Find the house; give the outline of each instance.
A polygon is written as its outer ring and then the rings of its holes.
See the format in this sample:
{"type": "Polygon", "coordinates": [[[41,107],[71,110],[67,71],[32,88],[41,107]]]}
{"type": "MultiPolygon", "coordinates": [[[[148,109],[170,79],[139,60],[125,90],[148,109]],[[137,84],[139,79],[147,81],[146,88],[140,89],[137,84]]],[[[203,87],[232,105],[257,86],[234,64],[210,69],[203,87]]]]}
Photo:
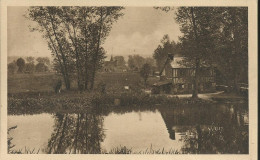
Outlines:
{"type": "MultiPolygon", "coordinates": [[[[170,77],[172,82],[173,88],[173,92],[176,93],[192,93],[193,87],[193,83],[195,75],[195,68],[185,66],[182,62],[183,62],[184,58],[182,57],[176,57],[171,63],[171,75],[170,77]]],[[[214,92],[216,88],[216,75],[214,67],[204,66],[200,68],[198,84],[198,89],[199,93],[208,92],[214,92]]]]}
{"type": "MultiPolygon", "coordinates": [[[[160,78],[161,81],[154,84],[153,86],[152,93],[156,94],[160,93],[164,93],[183,94],[192,93],[193,89],[193,85],[195,76],[195,68],[185,66],[183,62],[184,62],[184,58],[182,57],[175,57],[171,64],[170,72],[165,72],[165,68],[160,78]]],[[[198,83],[198,93],[214,92],[216,89],[216,75],[214,67],[204,66],[200,68],[198,83]]]]}

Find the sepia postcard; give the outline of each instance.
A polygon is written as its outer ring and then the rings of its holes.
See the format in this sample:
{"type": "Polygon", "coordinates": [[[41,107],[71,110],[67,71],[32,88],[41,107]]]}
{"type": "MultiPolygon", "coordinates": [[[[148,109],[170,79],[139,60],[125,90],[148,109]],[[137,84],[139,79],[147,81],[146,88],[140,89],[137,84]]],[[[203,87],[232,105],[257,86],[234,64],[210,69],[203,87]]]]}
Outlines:
{"type": "Polygon", "coordinates": [[[5,160],[18,159],[112,159],[155,159],[166,160],[175,158],[185,159],[257,160],[257,132],[258,128],[257,81],[258,74],[257,65],[257,0],[229,1],[225,0],[207,1],[186,1],[165,0],[123,1],[59,0],[55,1],[31,0],[1,0],[1,7],[1,105],[0,158],[5,160]]]}

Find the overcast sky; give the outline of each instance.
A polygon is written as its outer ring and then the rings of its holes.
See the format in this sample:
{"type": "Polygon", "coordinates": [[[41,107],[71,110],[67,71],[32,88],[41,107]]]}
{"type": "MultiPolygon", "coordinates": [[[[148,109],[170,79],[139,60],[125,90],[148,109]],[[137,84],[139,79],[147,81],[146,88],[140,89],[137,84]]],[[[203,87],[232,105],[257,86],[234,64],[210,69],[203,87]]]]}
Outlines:
{"type": "MultiPolygon", "coordinates": [[[[123,11],[125,15],[119,19],[116,23],[113,24],[113,27],[103,46],[107,52],[108,57],[112,56],[122,55],[126,57],[133,54],[139,54],[145,57],[152,56],[153,52],[159,44],[164,34],[169,34],[171,40],[177,41],[179,36],[181,35],[179,28],[174,19],[174,13],[170,12],[166,13],[160,10],[157,10],[151,7],[125,7],[127,8],[123,11]]],[[[8,7],[8,56],[52,56],[48,49],[46,41],[42,38],[40,32],[30,32],[28,26],[34,23],[24,18],[23,16],[25,12],[28,7],[8,7]]]]}

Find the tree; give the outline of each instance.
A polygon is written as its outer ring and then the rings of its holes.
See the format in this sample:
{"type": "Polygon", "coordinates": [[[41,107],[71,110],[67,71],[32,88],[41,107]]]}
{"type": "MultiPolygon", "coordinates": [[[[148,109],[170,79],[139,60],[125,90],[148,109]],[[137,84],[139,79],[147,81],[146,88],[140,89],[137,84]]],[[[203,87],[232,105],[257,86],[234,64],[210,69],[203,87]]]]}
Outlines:
{"type": "Polygon", "coordinates": [[[143,65],[145,64],[145,58],[139,55],[130,55],[128,59],[128,67],[133,70],[140,70],[143,65]]]}
{"type": "Polygon", "coordinates": [[[115,60],[117,61],[117,66],[124,67],[126,66],[126,64],[125,60],[123,56],[115,56],[114,59],[115,60]]]}
{"type": "Polygon", "coordinates": [[[18,58],[16,63],[18,67],[18,71],[19,73],[23,73],[24,72],[25,62],[23,58],[18,58]]]}
{"type": "Polygon", "coordinates": [[[197,97],[198,89],[198,81],[201,67],[206,66],[204,65],[215,67],[220,71],[227,81],[228,85],[232,85],[236,88],[241,74],[247,72],[248,54],[248,46],[247,42],[248,38],[247,30],[247,8],[235,7],[224,8],[212,7],[179,7],[176,16],[176,21],[180,24],[183,35],[180,39],[182,52],[185,56],[188,59],[195,69],[194,86],[193,97],[197,97]]]}
{"type": "Polygon", "coordinates": [[[30,73],[30,74],[34,72],[35,70],[35,65],[32,63],[26,63],[25,65],[25,69],[24,69],[26,73],[30,73]]]}
{"type": "Polygon", "coordinates": [[[95,10],[98,17],[99,17],[96,23],[94,23],[91,34],[92,34],[93,40],[95,45],[94,46],[94,52],[92,60],[92,69],[91,84],[90,89],[93,89],[94,83],[95,74],[97,69],[96,65],[99,60],[100,59],[98,59],[101,47],[100,47],[104,42],[104,41],[109,34],[112,27],[112,24],[117,21],[119,17],[123,16],[122,9],[125,9],[122,7],[96,7],[95,10]]]}
{"type": "Polygon", "coordinates": [[[50,60],[49,57],[39,57],[35,60],[39,63],[42,63],[46,65],[47,66],[51,65],[50,64],[50,60]]]}
{"type": "Polygon", "coordinates": [[[60,67],[59,67],[64,79],[65,85],[68,90],[70,89],[70,78],[68,70],[71,63],[69,55],[69,47],[67,42],[63,31],[61,27],[61,23],[62,23],[61,19],[59,19],[60,11],[60,7],[31,7],[28,11],[28,13],[27,18],[33,21],[37,22],[38,26],[32,28],[32,31],[37,31],[41,32],[43,36],[46,40],[51,51],[56,60],[60,67]]]}
{"type": "Polygon", "coordinates": [[[38,63],[35,67],[35,71],[38,72],[47,72],[48,71],[48,67],[43,63],[38,63]]]}
{"type": "Polygon", "coordinates": [[[218,40],[218,44],[216,47],[215,53],[212,57],[211,63],[214,63],[217,67],[218,70],[221,74],[226,80],[226,84],[230,86],[234,86],[236,92],[238,88],[238,82],[248,83],[248,15],[248,9],[244,7],[229,7],[227,8],[219,8],[218,10],[222,17],[222,22],[221,20],[218,40]]]}
{"type": "MultiPolygon", "coordinates": [[[[195,74],[193,78],[193,83],[194,87],[192,96],[197,99],[198,91],[198,82],[200,74],[200,67],[207,66],[216,67],[218,71],[226,80],[228,85],[237,87],[238,80],[247,82],[248,64],[248,9],[245,7],[179,7],[176,11],[175,19],[180,26],[180,29],[183,34],[179,39],[180,40],[179,47],[182,54],[185,58],[185,62],[191,67],[195,68],[195,74]]],[[[163,7],[162,10],[168,12],[172,8],[167,7],[163,7]]]]}
{"type": "Polygon", "coordinates": [[[178,7],[176,14],[176,20],[180,25],[183,36],[180,37],[180,44],[181,52],[184,56],[186,61],[190,64],[191,67],[195,68],[195,71],[193,79],[193,91],[192,98],[198,98],[198,84],[200,72],[201,67],[206,64],[210,65],[209,60],[214,52],[214,48],[217,43],[218,38],[217,38],[220,27],[219,23],[221,19],[218,12],[216,8],[210,7],[178,7]]]}
{"type": "Polygon", "coordinates": [[[150,74],[151,70],[151,66],[149,64],[145,63],[142,67],[140,71],[140,73],[141,77],[144,79],[145,87],[147,84],[147,80],[150,74]]]}
{"type": "Polygon", "coordinates": [[[28,57],[26,57],[27,64],[28,63],[34,64],[34,57],[30,56],[28,57]]]}
{"type": "Polygon", "coordinates": [[[14,61],[8,64],[8,73],[9,73],[13,74],[17,72],[18,68],[17,63],[14,61]]]}
{"type": "Polygon", "coordinates": [[[145,63],[149,64],[151,67],[155,67],[156,66],[156,62],[155,59],[151,58],[152,57],[148,57],[146,58],[145,59],[145,63]]]}
{"type": "Polygon", "coordinates": [[[38,26],[33,28],[33,30],[37,30],[41,32],[47,41],[50,49],[54,57],[54,68],[61,72],[63,76],[66,88],[70,90],[70,80],[72,76],[76,76],[79,89],[93,89],[96,71],[100,68],[100,65],[105,57],[105,52],[102,46],[112,27],[112,24],[118,20],[122,15],[121,11],[124,7],[30,7],[28,15],[29,19],[37,22],[38,26]],[[88,87],[89,82],[90,82],[90,86],[88,87]]]}
{"type": "MultiPolygon", "coordinates": [[[[171,43],[169,36],[168,35],[164,35],[161,41],[161,43],[155,50],[153,54],[153,58],[156,60],[157,68],[160,72],[162,70],[165,64],[168,57],[168,54],[177,54],[177,49],[176,44],[173,40],[171,43]]],[[[165,67],[166,71],[166,74],[169,74],[169,70],[171,67],[170,62],[169,60],[165,67]]]]}

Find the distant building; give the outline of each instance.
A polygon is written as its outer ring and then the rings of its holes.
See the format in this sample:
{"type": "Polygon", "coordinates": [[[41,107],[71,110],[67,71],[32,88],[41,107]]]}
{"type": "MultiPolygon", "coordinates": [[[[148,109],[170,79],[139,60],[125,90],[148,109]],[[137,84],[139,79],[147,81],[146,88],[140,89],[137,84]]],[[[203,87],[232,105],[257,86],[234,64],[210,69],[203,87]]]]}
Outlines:
{"type": "Polygon", "coordinates": [[[117,61],[113,59],[113,57],[112,55],[110,61],[105,61],[103,67],[103,71],[108,72],[112,72],[116,71],[117,65],[117,61]]]}

